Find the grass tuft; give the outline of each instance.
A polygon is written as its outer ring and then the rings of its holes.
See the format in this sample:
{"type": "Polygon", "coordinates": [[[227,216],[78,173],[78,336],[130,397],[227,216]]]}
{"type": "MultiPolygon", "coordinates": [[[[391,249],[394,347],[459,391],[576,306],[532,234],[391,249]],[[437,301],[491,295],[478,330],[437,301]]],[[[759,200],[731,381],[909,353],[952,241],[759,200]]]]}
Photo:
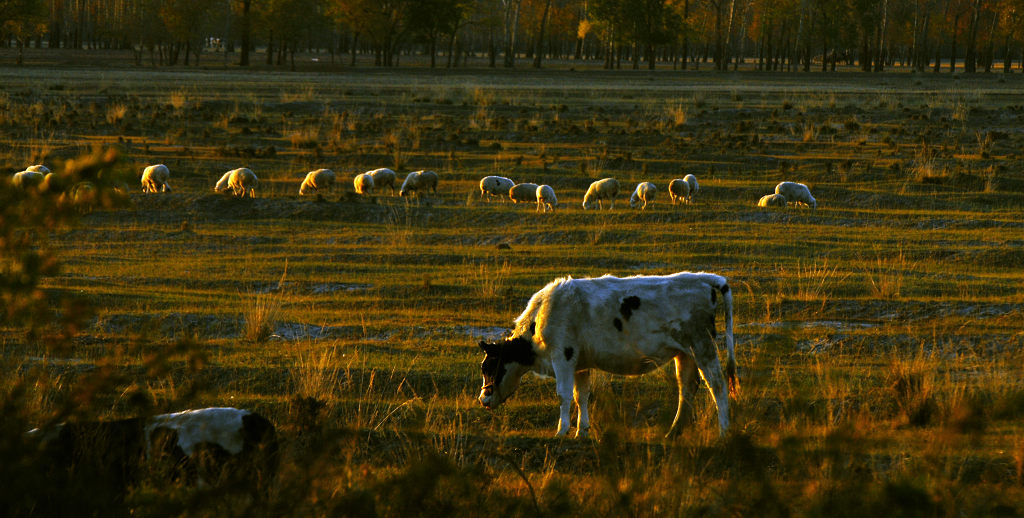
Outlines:
{"type": "Polygon", "coordinates": [[[285,267],[276,289],[261,293],[249,293],[247,298],[251,301],[243,312],[243,324],[242,335],[245,339],[259,343],[263,342],[272,335],[279,320],[282,312],[282,302],[285,281],[287,274],[287,259],[285,267]]]}

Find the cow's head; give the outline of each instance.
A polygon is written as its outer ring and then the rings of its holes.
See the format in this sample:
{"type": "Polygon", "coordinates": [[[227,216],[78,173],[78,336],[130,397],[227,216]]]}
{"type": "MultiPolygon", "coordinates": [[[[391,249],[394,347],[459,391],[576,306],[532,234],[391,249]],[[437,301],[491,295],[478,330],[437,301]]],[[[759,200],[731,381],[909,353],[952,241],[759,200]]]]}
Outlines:
{"type": "Polygon", "coordinates": [[[494,343],[480,342],[479,346],[486,354],[481,366],[483,381],[481,392],[478,399],[483,406],[489,409],[497,408],[504,401],[514,393],[522,377],[534,364],[536,357],[531,340],[521,337],[517,337],[494,343]]]}

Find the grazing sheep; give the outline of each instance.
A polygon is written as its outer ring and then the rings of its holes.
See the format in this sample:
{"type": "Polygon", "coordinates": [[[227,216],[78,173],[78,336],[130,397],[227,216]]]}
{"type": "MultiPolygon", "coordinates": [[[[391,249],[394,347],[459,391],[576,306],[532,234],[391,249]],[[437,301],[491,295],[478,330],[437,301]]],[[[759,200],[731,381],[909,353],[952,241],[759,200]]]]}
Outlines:
{"type": "Polygon", "coordinates": [[[55,194],[59,194],[64,192],[68,189],[71,179],[69,175],[60,174],[58,173],[50,172],[45,174],[43,181],[39,187],[41,191],[44,191],[55,194]]]}
{"type": "Polygon", "coordinates": [[[71,204],[79,211],[84,213],[91,212],[97,201],[98,195],[98,191],[96,187],[93,183],[87,181],[83,181],[74,185],[69,191],[71,204]]]}
{"type": "Polygon", "coordinates": [[[357,194],[361,194],[368,195],[373,194],[374,188],[374,181],[372,176],[368,173],[363,173],[356,176],[353,181],[355,190],[357,194]]]}
{"type": "Polygon", "coordinates": [[[31,165],[24,170],[29,171],[43,173],[44,175],[51,172],[49,168],[44,165],[38,164],[35,165],[31,165]]]}
{"type": "Polygon", "coordinates": [[[373,184],[375,189],[382,190],[385,186],[390,188],[392,195],[395,194],[396,173],[392,170],[387,168],[381,168],[366,172],[373,178],[373,184]]]}
{"type": "Polygon", "coordinates": [[[44,182],[44,174],[40,172],[26,170],[14,174],[11,179],[11,185],[17,188],[28,190],[37,188],[44,182]]]}
{"type": "Polygon", "coordinates": [[[652,182],[641,182],[636,188],[630,199],[630,207],[635,208],[641,205],[642,202],[641,210],[645,210],[647,205],[654,202],[653,201],[657,193],[657,187],[652,182]]]}
{"type": "Polygon", "coordinates": [[[696,176],[692,174],[688,174],[682,179],[687,183],[689,188],[689,192],[686,199],[687,203],[692,202],[693,198],[699,191],[699,185],[696,176]]]}
{"type": "Polygon", "coordinates": [[[511,190],[515,184],[512,180],[506,177],[498,176],[485,176],[480,182],[481,197],[485,196],[489,199],[495,196],[502,197],[511,190]]]}
{"type": "Polygon", "coordinates": [[[87,421],[67,422],[28,431],[25,436],[39,453],[39,460],[51,476],[62,483],[86,479],[96,491],[110,492],[111,500],[122,496],[128,487],[138,484],[148,474],[151,481],[171,483],[176,478],[187,484],[208,487],[223,483],[246,483],[253,487],[273,477],[279,463],[277,434],[273,423],[255,412],[233,408],[204,408],[148,417],[136,417],[112,421],[87,421]]]}
{"type": "Polygon", "coordinates": [[[775,193],[784,196],[788,203],[800,203],[808,206],[812,208],[816,208],[816,201],[805,184],[793,182],[785,181],[778,184],[775,189],[775,193]]]}
{"type": "Polygon", "coordinates": [[[247,193],[253,198],[255,197],[254,189],[259,183],[258,179],[254,173],[248,168],[239,168],[226,172],[217,183],[214,190],[219,193],[223,193],[230,189],[235,196],[244,198],[247,193]]]}
{"type": "Polygon", "coordinates": [[[214,188],[215,192],[219,193],[223,193],[227,191],[230,178],[233,170],[227,172],[219,179],[214,188]]]}
{"type": "Polygon", "coordinates": [[[603,199],[610,199],[610,209],[614,209],[614,202],[619,190],[619,183],[613,178],[605,178],[592,183],[585,194],[582,205],[584,210],[591,209],[596,203],[600,209],[603,209],[603,199]]]}
{"type": "Polygon", "coordinates": [[[302,183],[299,192],[300,196],[311,194],[314,190],[318,195],[323,193],[319,191],[329,191],[335,182],[336,176],[332,170],[328,169],[317,169],[308,173],[302,183]]]}
{"type": "Polygon", "coordinates": [[[255,188],[259,183],[257,176],[249,169],[245,168],[241,168],[233,171],[229,181],[229,186],[233,191],[235,195],[244,198],[247,192],[251,198],[255,198],[255,188]]]}
{"type": "Polygon", "coordinates": [[[518,203],[535,202],[537,199],[538,184],[532,183],[521,183],[515,185],[509,189],[508,194],[513,203],[518,203]]]}
{"type": "Polygon", "coordinates": [[[436,194],[438,181],[438,177],[436,173],[432,171],[416,171],[408,174],[400,188],[399,195],[404,197],[410,195],[414,192],[418,194],[420,190],[425,190],[429,189],[436,194]]]}
{"type": "Polygon", "coordinates": [[[142,189],[144,193],[149,193],[166,192],[171,190],[167,181],[169,178],[170,172],[166,165],[161,164],[147,166],[144,170],[141,179],[142,189]]]}
{"type": "Polygon", "coordinates": [[[537,210],[545,212],[549,211],[549,210],[553,212],[558,203],[557,198],[553,189],[553,188],[548,185],[539,185],[536,190],[537,210]]]}
{"type": "Polygon", "coordinates": [[[677,202],[682,203],[686,201],[689,197],[689,183],[682,179],[673,179],[670,183],[668,189],[672,203],[674,206],[677,202]]]}
{"type": "Polygon", "coordinates": [[[758,207],[786,207],[787,203],[785,196],[778,194],[770,194],[761,197],[758,202],[758,207]]]}

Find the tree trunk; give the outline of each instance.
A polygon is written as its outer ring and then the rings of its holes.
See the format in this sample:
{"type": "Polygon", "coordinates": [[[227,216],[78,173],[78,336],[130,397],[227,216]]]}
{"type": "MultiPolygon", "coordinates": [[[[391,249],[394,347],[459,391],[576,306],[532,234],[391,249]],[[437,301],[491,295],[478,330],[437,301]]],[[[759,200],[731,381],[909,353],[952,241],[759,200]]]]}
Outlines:
{"type": "Polygon", "coordinates": [[[251,43],[251,37],[250,33],[251,25],[251,0],[242,0],[242,15],[241,38],[241,48],[239,66],[250,66],[250,59],[249,55],[251,43]]]}
{"type": "Polygon", "coordinates": [[[977,70],[977,36],[979,21],[980,0],[974,0],[970,14],[970,19],[968,31],[968,39],[966,44],[964,73],[975,73],[977,70]]]}
{"type": "Polygon", "coordinates": [[[543,44],[546,26],[552,0],[547,0],[545,3],[536,40],[534,51],[533,67],[538,69],[541,68],[543,51],[543,44]]]}
{"type": "Polygon", "coordinates": [[[1003,61],[1003,72],[1007,74],[1011,73],[1012,61],[1010,50],[1010,37],[1008,33],[1004,38],[1003,61]]]}

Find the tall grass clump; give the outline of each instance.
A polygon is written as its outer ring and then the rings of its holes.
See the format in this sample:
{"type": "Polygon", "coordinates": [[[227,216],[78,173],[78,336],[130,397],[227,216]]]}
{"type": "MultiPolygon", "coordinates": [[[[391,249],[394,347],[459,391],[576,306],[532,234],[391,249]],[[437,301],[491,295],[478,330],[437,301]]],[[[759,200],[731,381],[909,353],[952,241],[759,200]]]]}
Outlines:
{"type": "Polygon", "coordinates": [[[284,286],[287,273],[287,259],[286,261],[284,271],[275,289],[260,293],[248,293],[246,297],[249,303],[243,310],[243,321],[242,336],[246,339],[260,344],[272,335],[282,313],[284,286]]]}
{"type": "Polygon", "coordinates": [[[495,261],[495,265],[480,264],[478,268],[473,271],[474,284],[477,288],[477,295],[486,299],[492,299],[505,293],[511,271],[511,266],[506,258],[500,265],[495,261]]]}
{"type": "Polygon", "coordinates": [[[341,368],[336,347],[328,347],[318,350],[313,349],[314,341],[308,341],[304,343],[296,344],[290,371],[295,388],[295,394],[300,397],[313,398],[318,401],[329,401],[335,399],[340,387],[339,375],[341,368]],[[301,352],[300,347],[307,349],[301,352]]]}
{"type": "Polygon", "coordinates": [[[795,287],[793,295],[795,299],[806,301],[821,301],[823,306],[828,301],[837,285],[848,277],[850,273],[840,272],[838,266],[830,266],[827,259],[820,262],[816,261],[812,264],[805,265],[799,260],[794,273],[795,287]]]}
{"type": "Polygon", "coordinates": [[[868,266],[866,273],[869,283],[871,294],[874,298],[890,300],[898,298],[902,295],[906,272],[914,265],[909,264],[901,246],[893,255],[885,256],[877,248],[875,261],[868,266]]]}
{"type": "Polygon", "coordinates": [[[129,108],[123,104],[116,104],[109,107],[106,112],[106,121],[111,124],[116,124],[121,122],[126,116],[129,108]]]}

